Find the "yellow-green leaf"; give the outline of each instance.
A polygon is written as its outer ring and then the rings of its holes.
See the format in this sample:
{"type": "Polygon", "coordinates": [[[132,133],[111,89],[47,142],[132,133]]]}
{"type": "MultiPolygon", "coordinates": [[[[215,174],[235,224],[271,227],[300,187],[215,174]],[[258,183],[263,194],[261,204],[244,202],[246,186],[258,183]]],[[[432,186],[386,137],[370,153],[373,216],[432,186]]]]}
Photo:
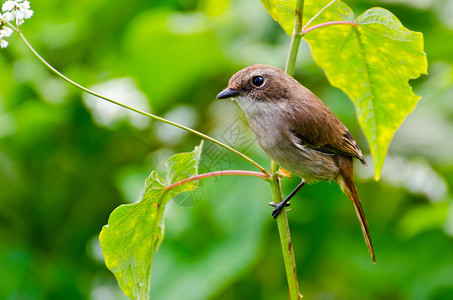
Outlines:
{"type": "Polygon", "coordinates": [[[202,144],[194,149],[191,153],[182,153],[172,156],[166,163],[167,170],[165,179],[161,178],[156,171],[152,172],[146,181],[144,193],[140,202],[132,204],[122,205],[115,209],[109,217],[108,224],[104,226],[99,237],[107,268],[114,274],[123,292],[131,299],[149,299],[149,288],[151,267],[153,254],[158,248],[164,238],[163,215],[165,206],[171,198],[182,192],[192,190],[197,186],[197,181],[182,185],[175,189],[169,189],[168,186],[198,174],[198,166],[201,154],[202,144]]]}
{"type": "MultiPolygon", "coordinates": [[[[395,133],[406,117],[415,107],[420,97],[414,94],[408,80],[414,79],[427,72],[427,60],[423,48],[423,34],[406,29],[394,15],[381,7],[368,10],[355,20],[357,25],[334,25],[320,28],[310,32],[305,37],[311,46],[314,60],[323,68],[330,83],[344,91],[353,102],[359,122],[369,143],[375,166],[375,179],[379,178],[388,148],[395,133]]],[[[352,11],[347,15],[353,17],[352,11]]]]}
{"type": "MultiPolygon", "coordinates": [[[[382,8],[373,8],[365,12],[357,18],[349,7],[340,0],[332,4],[309,24],[308,29],[313,26],[335,21],[351,22],[355,24],[340,24],[321,27],[308,32],[303,38],[310,44],[315,62],[323,68],[330,83],[344,91],[354,104],[359,123],[363,130],[369,144],[375,167],[375,179],[379,178],[388,148],[395,133],[406,117],[415,107],[420,97],[414,94],[408,80],[414,79],[427,72],[427,60],[423,48],[423,34],[406,29],[392,13],[382,8]]],[[[295,15],[289,13],[287,9],[279,11],[278,1],[262,1],[271,15],[278,20],[287,33],[291,33],[295,15]]],[[[308,22],[314,15],[332,1],[325,0],[318,1],[307,0],[304,6],[304,25],[308,22]]],[[[285,4],[295,7],[296,0],[292,0],[285,4]]]]}
{"type": "Polygon", "coordinates": [[[280,24],[287,34],[291,36],[293,31],[295,14],[295,10],[296,0],[260,0],[265,7],[268,12],[274,19],[276,21],[280,24]]]}

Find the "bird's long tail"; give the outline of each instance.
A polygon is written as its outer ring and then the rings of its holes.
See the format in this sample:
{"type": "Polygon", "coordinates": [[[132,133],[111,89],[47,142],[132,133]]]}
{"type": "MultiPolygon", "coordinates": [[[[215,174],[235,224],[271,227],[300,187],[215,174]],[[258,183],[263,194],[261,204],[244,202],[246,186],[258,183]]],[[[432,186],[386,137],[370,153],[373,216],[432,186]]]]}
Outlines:
{"type": "Polygon", "coordinates": [[[348,197],[354,205],[356,213],[360,222],[365,241],[373,261],[374,264],[376,261],[371,239],[368,226],[367,220],[363,210],[361,204],[353,178],[353,167],[352,158],[346,157],[342,157],[339,162],[340,171],[340,175],[336,179],[342,190],[348,197]]]}

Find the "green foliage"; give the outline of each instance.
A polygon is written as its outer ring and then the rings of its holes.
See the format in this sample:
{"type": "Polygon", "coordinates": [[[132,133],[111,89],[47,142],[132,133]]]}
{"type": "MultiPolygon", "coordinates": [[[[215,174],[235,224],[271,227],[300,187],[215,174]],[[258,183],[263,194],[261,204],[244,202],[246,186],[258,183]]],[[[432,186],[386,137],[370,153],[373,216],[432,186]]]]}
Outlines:
{"type": "Polygon", "coordinates": [[[163,216],[166,205],[171,198],[182,192],[190,191],[196,188],[197,182],[193,181],[188,184],[184,184],[176,189],[168,189],[170,185],[193,176],[197,174],[202,147],[202,143],[191,152],[176,154],[166,161],[166,175],[163,180],[156,171],[152,171],[145,183],[144,193],[140,202],[134,204],[122,205],[113,211],[109,218],[108,225],[104,226],[99,237],[105,260],[106,265],[114,274],[120,286],[126,295],[132,299],[149,299],[149,288],[153,253],[159,248],[164,236],[163,216]]]}
{"type": "MultiPolygon", "coordinates": [[[[311,22],[308,27],[334,21],[352,22],[354,24],[345,24],[331,25],[308,32],[304,37],[310,45],[315,62],[323,68],[330,83],[344,91],[353,102],[359,122],[369,143],[375,166],[375,178],[379,179],[387,151],[394,134],[408,114],[412,112],[420,97],[414,94],[407,80],[414,79],[427,72],[427,60],[423,48],[423,34],[406,29],[393,14],[383,8],[375,8],[368,10],[357,18],[349,7],[341,1],[336,1],[311,22]]],[[[294,19],[294,13],[290,14],[287,8],[277,5],[278,1],[271,5],[266,0],[267,9],[280,23],[287,33],[291,34],[290,26],[294,19]]],[[[304,22],[306,23],[331,1],[305,1],[304,22]]],[[[296,1],[292,1],[294,7],[296,1]]]]}
{"type": "Polygon", "coordinates": [[[150,97],[153,107],[161,110],[166,108],[174,102],[181,98],[178,93],[182,89],[191,87],[206,73],[222,68],[225,64],[215,39],[215,33],[209,29],[205,20],[199,15],[195,14],[177,15],[165,10],[158,10],[140,14],[128,27],[122,47],[127,52],[125,66],[128,70],[140,74],[140,84],[150,97]],[[169,74],[168,70],[176,70],[169,74]]]}
{"type": "Polygon", "coordinates": [[[294,27],[294,20],[295,12],[296,0],[291,1],[285,0],[261,0],[262,3],[271,16],[273,17],[275,21],[279,22],[279,23],[288,35],[292,36],[293,31],[294,27]]]}
{"type": "MultiPolygon", "coordinates": [[[[313,58],[325,71],[330,83],[344,91],[354,103],[359,122],[368,140],[375,165],[375,179],[379,178],[389,145],[395,133],[409,113],[413,111],[420,97],[414,94],[407,80],[414,79],[427,72],[427,60],[423,50],[423,37],[421,33],[410,31],[403,27],[396,17],[385,9],[375,8],[367,11],[355,20],[357,26],[341,25],[321,28],[306,35],[305,39],[309,42],[313,52],[313,58]]],[[[353,14],[351,10],[346,15],[352,18],[353,14]]]]}

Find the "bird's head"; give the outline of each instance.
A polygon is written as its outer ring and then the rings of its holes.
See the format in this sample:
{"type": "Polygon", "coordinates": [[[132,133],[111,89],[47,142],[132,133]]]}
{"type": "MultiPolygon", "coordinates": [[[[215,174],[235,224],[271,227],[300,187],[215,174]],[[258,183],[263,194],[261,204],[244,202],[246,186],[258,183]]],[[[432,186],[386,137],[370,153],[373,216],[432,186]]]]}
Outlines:
{"type": "Polygon", "coordinates": [[[280,101],[288,98],[289,90],[292,84],[297,83],[293,78],[277,68],[271,66],[259,64],[247,67],[235,73],[229,81],[228,87],[217,95],[216,99],[226,99],[245,98],[251,101],[266,102],[270,103],[280,101]]]}

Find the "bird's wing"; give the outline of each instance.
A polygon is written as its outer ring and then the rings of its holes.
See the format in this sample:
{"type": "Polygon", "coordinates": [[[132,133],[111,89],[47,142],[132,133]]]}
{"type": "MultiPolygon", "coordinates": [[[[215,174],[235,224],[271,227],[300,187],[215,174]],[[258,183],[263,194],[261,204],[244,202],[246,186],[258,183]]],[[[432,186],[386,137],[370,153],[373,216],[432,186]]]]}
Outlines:
{"type": "Polygon", "coordinates": [[[305,116],[302,118],[290,118],[289,128],[293,135],[292,140],[302,146],[309,147],[317,151],[330,155],[339,154],[359,159],[366,166],[366,162],[360,149],[352,136],[348,130],[322,101],[318,99],[309,104],[305,103],[301,103],[297,106],[293,106],[289,109],[304,110],[292,115],[305,116]]]}

